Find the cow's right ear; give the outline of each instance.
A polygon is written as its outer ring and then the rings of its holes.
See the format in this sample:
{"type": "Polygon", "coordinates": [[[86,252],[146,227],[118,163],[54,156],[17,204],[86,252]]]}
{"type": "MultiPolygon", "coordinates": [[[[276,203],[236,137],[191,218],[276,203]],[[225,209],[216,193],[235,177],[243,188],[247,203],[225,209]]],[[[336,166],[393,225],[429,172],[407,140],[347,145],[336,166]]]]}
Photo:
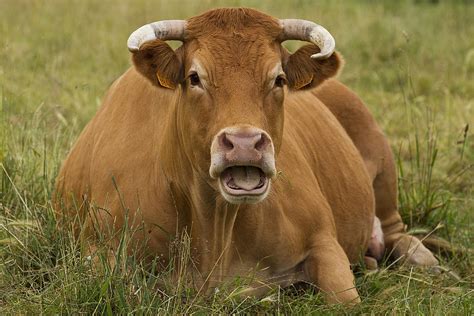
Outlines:
{"type": "Polygon", "coordinates": [[[133,52],[132,59],[136,69],[156,86],[162,87],[174,90],[183,79],[181,60],[176,52],[163,40],[156,39],[143,44],[138,51],[133,52]]]}

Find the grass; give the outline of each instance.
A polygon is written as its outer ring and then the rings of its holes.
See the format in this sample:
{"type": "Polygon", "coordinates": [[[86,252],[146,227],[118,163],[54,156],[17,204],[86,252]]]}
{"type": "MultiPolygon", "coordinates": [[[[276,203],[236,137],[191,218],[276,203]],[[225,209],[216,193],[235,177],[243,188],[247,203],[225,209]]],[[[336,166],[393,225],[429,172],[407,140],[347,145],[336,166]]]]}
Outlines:
{"type": "MultiPolygon", "coordinates": [[[[274,313],[291,314],[356,313],[379,314],[474,314],[474,279],[472,246],[474,239],[473,185],[474,143],[472,128],[474,117],[474,23],[474,6],[468,1],[317,1],[181,1],[179,6],[168,1],[148,0],[129,1],[93,0],[48,1],[4,0],[0,3],[0,125],[1,146],[0,151],[0,314],[75,313],[121,314],[130,313],[274,313]],[[424,236],[428,234],[447,241],[437,255],[446,271],[437,274],[407,267],[394,267],[387,261],[376,274],[360,268],[357,273],[357,286],[364,302],[349,312],[340,306],[326,306],[319,295],[310,291],[280,291],[265,300],[247,299],[237,300],[225,290],[210,297],[195,297],[187,287],[181,286],[164,293],[158,287],[162,274],[153,274],[130,258],[117,267],[98,273],[91,270],[90,261],[80,255],[78,246],[66,232],[57,232],[50,201],[54,180],[61,162],[81,130],[97,109],[107,88],[130,64],[125,42],[130,32],[145,23],[153,20],[186,18],[212,7],[232,6],[251,6],[282,18],[297,17],[318,21],[332,32],[347,63],[340,79],[352,88],[364,99],[390,139],[398,161],[400,209],[411,233],[424,236]]],[[[186,255],[187,240],[185,236],[175,242],[178,259],[186,255]]]]}

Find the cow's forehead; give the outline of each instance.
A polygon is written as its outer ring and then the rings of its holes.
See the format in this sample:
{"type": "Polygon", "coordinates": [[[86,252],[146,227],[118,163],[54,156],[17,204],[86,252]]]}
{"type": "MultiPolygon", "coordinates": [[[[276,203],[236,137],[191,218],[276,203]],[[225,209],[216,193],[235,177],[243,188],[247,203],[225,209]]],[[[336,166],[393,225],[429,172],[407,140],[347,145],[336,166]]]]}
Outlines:
{"type": "Polygon", "coordinates": [[[197,56],[205,63],[211,63],[222,66],[241,68],[259,68],[268,61],[274,62],[280,59],[280,54],[279,43],[268,38],[253,36],[249,38],[243,38],[239,36],[214,36],[210,38],[207,37],[196,39],[193,45],[189,45],[188,53],[192,59],[197,56]]]}
{"type": "Polygon", "coordinates": [[[196,60],[199,60],[202,69],[209,73],[209,76],[217,80],[222,76],[230,77],[234,73],[246,73],[254,77],[254,80],[265,79],[268,73],[272,71],[281,60],[278,38],[281,32],[281,28],[278,19],[251,9],[236,8],[213,10],[188,20],[187,25],[185,42],[187,47],[186,70],[190,70],[196,60]]]}
{"type": "Polygon", "coordinates": [[[185,72],[189,73],[190,71],[195,70],[200,75],[206,75],[211,83],[218,85],[237,76],[239,81],[248,79],[255,84],[263,84],[267,79],[273,75],[273,70],[281,64],[281,54],[279,44],[273,41],[259,39],[255,40],[241,39],[233,37],[216,37],[212,39],[198,39],[194,41],[186,51],[185,72]]]}
{"type": "Polygon", "coordinates": [[[281,57],[278,50],[267,45],[251,43],[241,44],[239,49],[235,49],[231,45],[222,47],[202,45],[191,53],[189,53],[185,67],[185,71],[189,73],[194,71],[198,73],[201,78],[211,85],[217,87],[228,84],[235,85],[238,81],[241,85],[245,82],[256,87],[264,87],[267,82],[282,72],[281,57]]]}
{"type": "Polygon", "coordinates": [[[282,32],[278,19],[252,9],[244,8],[223,8],[209,11],[188,20],[185,34],[186,40],[198,38],[221,36],[239,36],[243,38],[254,37],[267,37],[273,39],[277,38],[282,32]]]}

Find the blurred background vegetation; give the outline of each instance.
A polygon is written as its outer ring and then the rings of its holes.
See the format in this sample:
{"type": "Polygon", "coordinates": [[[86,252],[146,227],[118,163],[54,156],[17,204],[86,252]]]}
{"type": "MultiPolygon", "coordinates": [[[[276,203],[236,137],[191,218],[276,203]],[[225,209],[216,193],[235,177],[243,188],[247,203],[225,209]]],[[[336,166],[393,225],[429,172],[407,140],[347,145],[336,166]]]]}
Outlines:
{"type": "MultiPolygon", "coordinates": [[[[437,274],[405,268],[393,269],[388,265],[376,274],[361,272],[357,280],[364,303],[355,311],[369,313],[394,313],[473,314],[473,292],[472,247],[474,240],[474,215],[473,190],[474,140],[472,134],[474,112],[474,2],[458,0],[345,1],[341,0],[244,1],[74,0],[0,0],[0,179],[0,311],[12,313],[45,311],[50,313],[69,312],[103,313],[122,312],[271,312],[294,313],[341,311],[338,307],[324,307],[317,294],[307,292],[295,297],[284,293],[275,300],[238,302],[219,295],[209,301],[196,299],[186,303],[177,296],[158,297],[154,288],[149,286],[152,276],[118,273],[102,276],[90,273],[68,238],[56,233],[50,201],[54,180],[61,162],[84,126],[95,113],[108,86],[130,66],[130,55],[126,47],[126,40],[131,32],[145,23],[165,19],[185,19],[211,8],[226,6],[246,6],[256,8],[279,18],[301,18],[315,21],[325,26],[333,35],[347,63],[339,78],[364,99],[391,142],[399,167],[400,209],[411,233],[425,235],[432,233],[446,242],[438,254],[446,273],[437,274]],[[133,294],[137,288],[142,288],[142,294],[133,294]]],[[[293,51],[299,44],[292,42],[284,44],[293,51]]]]}

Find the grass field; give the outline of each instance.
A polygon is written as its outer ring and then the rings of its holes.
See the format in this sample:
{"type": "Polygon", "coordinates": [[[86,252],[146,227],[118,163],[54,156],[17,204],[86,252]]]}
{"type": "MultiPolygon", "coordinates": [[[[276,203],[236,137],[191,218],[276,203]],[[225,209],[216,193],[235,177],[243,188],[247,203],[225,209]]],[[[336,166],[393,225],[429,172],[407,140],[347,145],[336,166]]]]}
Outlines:
{"type": "Polygon", "coordinates": [[[0,140],[0,314],[77,313],[119,314],[132,313],[280,313],[284,314],[333,313],[472,315],[474,311],[474,258],[472,249],[474,241],[474,139],[471,132],[474,119],[474,5],[471,1],[368,1],[282,1],[180,1],[138,0],[134,1],[90,0],[0,0],[0,140]],[[339,78],[364,99],[390,139],[399,167],[400,209],[411,233],[424,236],[430,234],[447,241],[437,254],[444,269],[440,274],[408,267],[394,267],[387,261],[376,274],[361,269],[357,274],[357,284],[363,302],[351,311],[339,306],[326,306],[319,295],[310,291],[299,293],[277,292],[271,300],[237,300],[223,292],[211,297],[194,297],[183,287],[165,295],[155,288],[157,278],[129,261],[130,268],[96,273],[78,252],[78,247],[67,234],[57,232],[50,201],[55,177],[61,162],[84,126],[100,106],[101,98],[111,83],[131,65],[125,42],[131,32],[146,22],[163,19],[183,19],[218,6],[250,6],[282,18],[302,18],[317,21],[328,28],[336,39],[338,49],[345,57],[346,65],[339,78]]]}

